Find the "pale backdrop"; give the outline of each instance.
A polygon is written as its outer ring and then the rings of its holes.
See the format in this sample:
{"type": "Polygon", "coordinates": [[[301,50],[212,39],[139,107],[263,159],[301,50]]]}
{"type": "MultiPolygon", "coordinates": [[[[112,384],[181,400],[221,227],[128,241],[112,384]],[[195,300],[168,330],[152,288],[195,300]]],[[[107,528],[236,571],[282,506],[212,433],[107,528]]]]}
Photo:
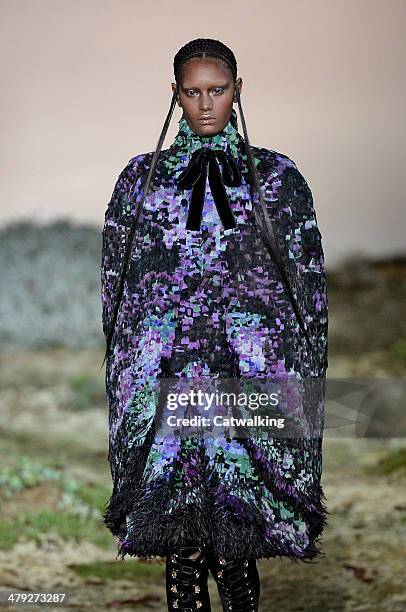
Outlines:
{"type": "MultiPolygon", "coordinates": [[[[405,222],[405,37],[406,0],[292,0],[288,2],[261,0],[218,2],[107,0],[1,0],[1,10],[1,183],[0,187],[1,225],[21,218],[43,222],[60,217],[100,226],[117,176],[131,156],[154,149],[170,103],[173,56],[182,45],[196,37],[218,38],[234,50],[243,82],[242,99],[251,143],[285,153],[295,161],[312,189],[328,266],[333,266],[344,256],[355,253],[374,256],[397,254],[403,250],[405,222]]],[[[180,110],[177,106],[164,147],[171,143],[178,127],[180,110]]]]}

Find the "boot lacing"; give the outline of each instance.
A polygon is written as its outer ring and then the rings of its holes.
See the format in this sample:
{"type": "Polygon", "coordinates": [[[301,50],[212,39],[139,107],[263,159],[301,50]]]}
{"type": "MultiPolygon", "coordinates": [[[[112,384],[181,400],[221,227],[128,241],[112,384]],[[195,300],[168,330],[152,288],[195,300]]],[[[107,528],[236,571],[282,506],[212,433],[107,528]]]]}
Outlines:
{"type": "Polygon", "coordinates": [[[259,578],[255,562],[255,560],[231,560],[227,561],[220,557],[216,562],[213,569],[213,574],[217,583],[219,594],[223,607],[224,612],[257,612],[259,600],[259,578]]]}
{"type": "Polygon", "coordinates": [[[208,573],[208,562],[202,550],[203,546],[195,548],[187,547],[180,547],[179,552],[171,554],[167,559],[167,597],[169,610],[182,610],[185,612],[193,612],[196,610],[203,612],[211,612],[207,583],[208,573]],[[191,554],[200,550],[200,556],[196,559],[189,558],[191,554]]]}

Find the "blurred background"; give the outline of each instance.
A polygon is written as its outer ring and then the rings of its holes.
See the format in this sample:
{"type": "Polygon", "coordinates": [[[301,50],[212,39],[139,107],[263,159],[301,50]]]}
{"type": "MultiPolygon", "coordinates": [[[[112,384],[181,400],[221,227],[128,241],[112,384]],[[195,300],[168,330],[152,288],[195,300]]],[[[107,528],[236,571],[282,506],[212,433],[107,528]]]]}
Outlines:
{"type": "MultiPolygon", "coordinates": [[[[1,116],[0,248],[2,263],[0,270],[0,587],[2,591],[68,592],[70,597],[62,609],[165,610],[164,567],[159,561],[115,560],[117,543],[101,522],[101,512],[112,490],[107,455],[108,440],[101,323],[100,280],[101,233],[104,214],[119,173],[132,156],[154,150],[170,103],[174,55],[181,46],[196,37],[218,38],[234,50],[243,82],[242,101],[251,144],[285,153],[295,161],[311,188],[324,247],[329,294],[329,378],[406,380],[405,297],[406,291],[405,204],[405,34],[406,3],[402,0],[321,0],[205,2],[203,6],[180,0],[174,3],[121,0],[1,0],[2,79],[1,116]]],[[[325,438],[322,481],[331,515],[322,539],[326,557],[312,565],[292,565],[288,559],[260,561],[262,610],[406,610],[406,596],[402,574],[405,552],[406,498],[406,442],[401,429],[397,438],[325,438]]],[[[176,107],[164,146],[168,148],[177,132],[181,109],[176,107]]],[[[220,609],[214,583],[210,582],[214,610],[220,609]]]]}

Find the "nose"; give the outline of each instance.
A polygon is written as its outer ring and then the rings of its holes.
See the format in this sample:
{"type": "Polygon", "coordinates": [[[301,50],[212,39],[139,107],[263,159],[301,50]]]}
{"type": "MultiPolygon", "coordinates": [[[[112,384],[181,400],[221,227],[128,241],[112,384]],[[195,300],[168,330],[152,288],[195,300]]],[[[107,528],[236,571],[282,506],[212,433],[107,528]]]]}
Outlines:
{"type": "Polygon", "coordinates": [[[209,94],[203,94],[201,95],[200,104],[200,110],[205,112],[206,111],[210,110],[212,107],[212,102],[210,98],[209,94]]]}

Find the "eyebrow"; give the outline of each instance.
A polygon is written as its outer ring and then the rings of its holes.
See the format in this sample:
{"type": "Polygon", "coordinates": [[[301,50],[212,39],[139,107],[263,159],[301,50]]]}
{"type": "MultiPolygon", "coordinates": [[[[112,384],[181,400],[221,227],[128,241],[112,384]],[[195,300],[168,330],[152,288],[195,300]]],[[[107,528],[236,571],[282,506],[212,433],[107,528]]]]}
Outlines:
{"type": "MultiPolygon", "coordinates": [[[[212,85],[209,89],[220,87],[224,88],[228,87],[228,83],[219,83],[221,84],[212,85]]],[[[199,90],[199,88],[198,87],[182,85],[182,89],[185,90],[185,91],[190,89],[199,90]]]]}

